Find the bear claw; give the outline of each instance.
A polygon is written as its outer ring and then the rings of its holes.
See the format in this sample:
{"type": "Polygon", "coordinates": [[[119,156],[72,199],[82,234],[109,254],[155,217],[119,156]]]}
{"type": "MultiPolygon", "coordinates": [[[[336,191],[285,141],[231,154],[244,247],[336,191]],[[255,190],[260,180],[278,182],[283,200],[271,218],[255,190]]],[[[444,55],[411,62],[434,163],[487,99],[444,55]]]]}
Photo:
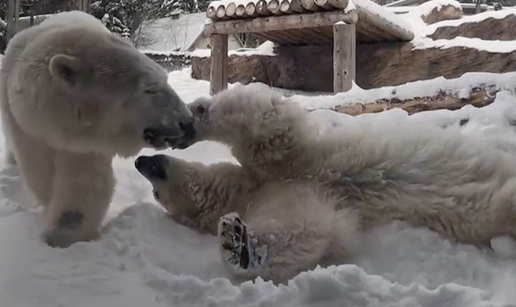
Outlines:
{"type": "Polygon", "coordinates": [[[243,269],[249,269],[261,265],[262,259],[256,252],[254,247],[255,243],[251,234],[249,234],[246,224],[240,219],[236,213],[230,213],[220,218],[218,226],[218,232],[223,254],[224,260],[233,266],[243,269]]]}

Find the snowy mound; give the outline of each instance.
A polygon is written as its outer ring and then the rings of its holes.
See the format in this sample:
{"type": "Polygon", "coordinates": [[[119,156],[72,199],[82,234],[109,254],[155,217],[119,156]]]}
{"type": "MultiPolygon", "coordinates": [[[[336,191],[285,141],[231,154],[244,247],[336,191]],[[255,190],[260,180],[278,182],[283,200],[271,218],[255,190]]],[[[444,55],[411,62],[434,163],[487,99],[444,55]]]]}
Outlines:
{"type": "MultiPolygon", "coordinates": [[[[40,210],[27,208],[28,198],[21,185],[15,168],[0,167],[0,246],[0,307],[78,307],[107,306],[111,307],[206,306],[276,306],[280,307],[299,306],[447,306],[516,306],[516,261],[503,259],[488,251],[482,251],[466,245],[454,245],[425,229],[412,229],[398,223],[368,233],[366,253],[353,263],[301,273],[287,285],[278,287],[260,280],[238,284],[228,279],[219,257],[215,238],[208,235],[201,235],[173,222],[152,199],[150,185],[133,167],[133,159],[117,159],[114,163],[118,183],[116,193],[100,241],[85,243],[78,243],[67,249],[52,249],[39,240],[40,210]]],[[[516,147],[516,128],[509,123],[516,118],[516,98],[508,92],[501,92],[494,103],[482,109],[466,107],[457,111],[428,112],[410,116],[399,110],[353,117],[322,110],[312,112],[312,119],[322,122],[322,129],[330,129],[336,125],[356,125],[373,124],[378,121],[423,120],[458,129],[469,135],[482,134],[491,135],[496,142],[507,142],[509,151],[516,147]],[[465,125],[458,125],[465,118],[469,119],[465,125]]],[[[203,142],[182,151],[167,150],[163,153],[190,160],[211,163],[219,161],[234,161],[226,147],[215,143],[203,142]]],[[[185,101],[191,101],[198,96],[208,94],[209,82],[192,80],[186,71],[170,73],[170,82],[185,101]]],[[[144,154],[153,154],[152,149],[144,154]]]]}

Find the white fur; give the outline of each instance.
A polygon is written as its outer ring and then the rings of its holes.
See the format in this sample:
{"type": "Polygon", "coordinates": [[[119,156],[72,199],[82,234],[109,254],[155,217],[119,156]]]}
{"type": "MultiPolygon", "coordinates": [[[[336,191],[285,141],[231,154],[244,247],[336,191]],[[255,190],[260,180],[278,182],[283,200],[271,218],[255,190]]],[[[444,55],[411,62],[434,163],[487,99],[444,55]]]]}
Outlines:
{"type": "MultiPolygon", "coordinates": [[[[197,119],[198,140],[212,140],[228,144],[241,166],[221,163],[209,166],[184,162],[169,156],[166,160],[167,180],[150,180],[161,197],[158,201],[176,218],[191,227],[212,229],[219,218],[235,213],[240,215],[268,251],[268,260],[261,268],[237,272],[248,278],[256,276],[282,281],[330,256],[340,256],[341,261],[357,252],[361,231],[394,220],[403,220],[415,227],[426,227],[453,241],[481,246],[488,245],[491,238],[516,234],[516,159],[505,151],[492,146],[481,137],[466,137],[455,131],[422,124],[386,122],[362,126],[356,129],[336,128],[319,136],[317,127],[310,125],[307,113],[293,102],[261,86],[236,86],[211,98],[201,98],[189,106],[197,119]],[[287,239],[268,240],[270,234],[287,239]],[[227,176],[230,169],[237,176],[227,176]]],[[[229,254],[223,251],[222,255],[226,262],[229,254]]]]}
{"type": "Polygon", "coordinates": [[[18,164],[23,179],[40,204],[46,206],[44,236],[49,245],[64,247],[78,241],[90,240],[98,236],[98,228],[109,205],[115,184],[110,161],[114,155],[129,156],[135,154],[144,147],[152,147],[145,142],[143,131],[146,127],[165,125],[172,134],[181,134],[179,122],[190,120],[191,114],[167,83],[167,77],[163,69],[124,40],[110,33],[99,20],[90,15],[76,11],[57,14],[15,35],[9,44],[3,59],[0,77],[2,123],[8,150],[6,159],[9,164],[18,164]]]}

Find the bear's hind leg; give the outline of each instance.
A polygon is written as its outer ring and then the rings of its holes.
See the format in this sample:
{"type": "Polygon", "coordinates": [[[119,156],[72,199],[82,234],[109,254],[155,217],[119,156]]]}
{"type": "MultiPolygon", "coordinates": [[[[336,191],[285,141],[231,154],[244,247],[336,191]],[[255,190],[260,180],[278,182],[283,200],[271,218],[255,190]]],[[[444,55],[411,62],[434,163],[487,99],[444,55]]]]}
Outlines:
{"type": "Polygon", "coordinates": [[[53,183],[53,197],[45,212],[44,239],[51,247],[67,247],[76,242],[93,240],[98,238],[100,225],[107,211],[113,192],[115,183],[110,158],[94,154],[84,154],[65,152],[57,152],[55,159],[56,172],[53,183]]]}
{"type": "MultiPolygon", "coordinates": [[[[271,184],[257,192],[256,198],[252,200],[253,206],[245,213],[245,217],[241,217],[236,213],[227,214],[220,218],[218,225],[219,248],[222,260],[237,278],[250,279],[258,277],[278,283],[284,283],[301,272],[314,268],[318,265],[324,265],[324,261],[336,253],[335,249],[339,249],[349,243],[346,239],[358,232],[353,228],[359,224],[354,215],[343,216],[335,214],[335,200],[320,194],[312,185],[282,184],[271,184]],[[340,236],[335,233],[348,228],[352,233],[348,236],[340,236]],[[348,224],[347,228],[341,227],[342,219],[348,224]],[[338,239],[343,242],[334,242],[338,239]]],[[[351,250],[356,242],[351,242],[351,250]]]]}

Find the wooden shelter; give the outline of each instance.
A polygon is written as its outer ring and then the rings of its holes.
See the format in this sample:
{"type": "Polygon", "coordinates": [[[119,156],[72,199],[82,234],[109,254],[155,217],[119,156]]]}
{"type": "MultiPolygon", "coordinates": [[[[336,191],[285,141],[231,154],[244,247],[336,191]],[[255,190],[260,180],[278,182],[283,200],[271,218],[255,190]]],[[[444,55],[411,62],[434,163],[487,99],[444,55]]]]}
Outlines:
{"type": "Polygon", "coordinates": [[[227,44],[227,35],[235,33],[253,33],[280,45],[333,45],[334,69],[334,92],[341,92],[348,91],[351,87],[356,75],[356,44],[411,41],[414,37],[414,33],[396,22],[396,17],[387,19],[383,16],[395,16],[395,14],[369,0],[256,0],[245,3],[223,1],[212,2],[206,11],[206,15],[210,22],[206,24],[204,30],[205,34],[211,37],[211,65],[210,78],[212,95],[227,88],[227,67],[228,63],[227,44]]]}

